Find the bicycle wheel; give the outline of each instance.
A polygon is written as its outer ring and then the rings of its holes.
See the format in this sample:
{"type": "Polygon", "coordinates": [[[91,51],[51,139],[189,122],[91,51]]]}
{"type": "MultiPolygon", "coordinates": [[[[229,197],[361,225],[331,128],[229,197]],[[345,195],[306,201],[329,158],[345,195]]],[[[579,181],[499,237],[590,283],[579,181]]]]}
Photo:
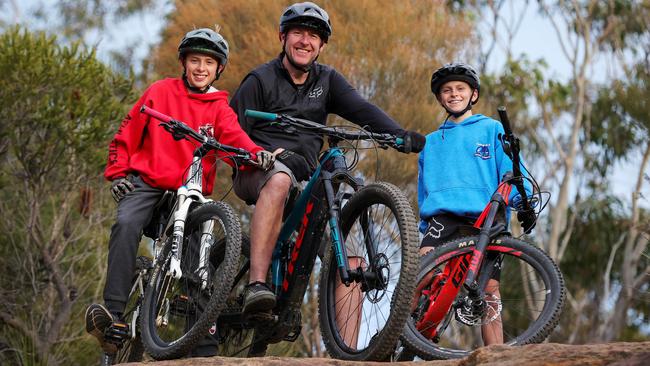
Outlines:
{"type": "Polygon", "coordinates": [[[384,360],[393,350],[409,313],[410,299],[414,291],[417,268],[417,250],[418,236],[414,214],[408,201],[399,188],[389,183],[373,183],[354,193],[342,210],[340,221],[342,233],[349,259],[354,264],[350,270],[362,274],[362,279],[346,287],[339,279],[337,262],[330,248],[323,262],[320,283],[319,310],[321,331],[324,343],[331,356],[349,360],[384,360]]]}
{"type": "MultiPolygon", "coordinates": [[[[189,213],[186,222],[183,247],[181,258],[182,277],[178,279],[174,278],[168,273],[171,255],[171,239],[165,244],[155,263],[145,295],[142,309],[141,324],[142,336],[146,350],[154,358],[159,360],[183,357],[195,346],[200,339],[207,336],[209,328],[213,325],[224,306],[233,281],[239,258],[241,242],[241,230],[239,222],[230,206],[222,202],[211,202],[197,207],[189,213]],[[202,269],[198,265],[200,243],[207,240],[212,243],[211,252],[223,250],[224,254],[222,261],[216,264],[209,260],[202,269]],[[220,248],[219,243],[226,248],[220,248]]],[[[210,258],[210,252],[205,254],[210,258]]]]}
{"type": "MultiPolygon", "coordinates": [[[[428,296],[420,294],[417,307],[407,322],[402,339],[407,346],[420,357],[426,360],[460,358],[468,356],[474,349],[485,345],[482,337],[490,337],[500,329],[502,329],[504,343],[508,345],[520,345],[542,342],[553,330],[558,323],[565,297],[565,289],[562,275],[558,267],[546,253],[537,247],[524,241],[507,236],[501,236],[492,241],[488,246],[485,258],[501,258],[501,265],[498,271],[500,299],[494,295],[486,294],[485,308],[481,310],[470,310],[462,305],[467,303],[467,292],[462,286],[443,322],[436,329],[438,341],[430,339],[422,333],[429,331],[424,323],[417,324],[421,317],[431,304],[430,298],[449,279],[444,271],[445,266],[452,260],[460,258],[473,250],[479,236],[459,238],[444,245],[422,257],[417,282],[426,281],[426,290],[430,291],[428,296]]],[[[478,274],[486,279],[492,270],[486,271],[485,265],[478,274]]]]}
{"type": "Polygon", "coordinates": [[[123,317],[129,324],[129,336],[123,342],[113,359],[113,364],[142,361],[144,352],[144,347],[138,327],[138,319],[144,295],[142,291],[148,282],[149,278],[149,273],[153,266],[152,260],[144,256],[138,256],[136,259],[136,274],[134,277],[133,286],[124,312],[123,317]]]}

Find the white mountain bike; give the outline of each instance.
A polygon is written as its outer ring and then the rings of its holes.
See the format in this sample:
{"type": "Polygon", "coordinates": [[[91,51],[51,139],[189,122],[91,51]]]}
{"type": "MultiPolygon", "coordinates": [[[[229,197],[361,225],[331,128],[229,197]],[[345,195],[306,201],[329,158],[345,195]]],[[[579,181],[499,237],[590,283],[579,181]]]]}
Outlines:
{"type": "Polygon", "coordinates": [[[185,183],[176,191],[167,191],[158,203],[151,220],[143,234],[154,239],[154,260],[139,268],[125,316],[129,327],[115,334],[115,341],[121,341],[118,353],[107,358],[105,364],[140,360],[144,350],[157,360],[184,357],[204,337],[208,335],[225,304],[238,266],[241,249],[241,227],[237,216],[228,204],[205,198],[202,194],[202,158],[209,153],[218,151],[222,158],[231,159],[235,165],[258,165],[249,151],[219,143],[205,131],[197,132],[185,124],[143,105],[141,112],[161,121],[160,125],[173,134],[175,139],[192,139],[200,144],[195,150],[185,183]],[[147,284],[142,295],[142,278],[147,284]]]}

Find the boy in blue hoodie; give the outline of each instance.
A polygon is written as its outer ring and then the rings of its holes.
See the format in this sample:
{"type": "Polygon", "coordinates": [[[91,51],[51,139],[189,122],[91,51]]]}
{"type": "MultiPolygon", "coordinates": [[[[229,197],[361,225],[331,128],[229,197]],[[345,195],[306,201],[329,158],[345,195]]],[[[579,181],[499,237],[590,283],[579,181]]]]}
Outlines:
{"type": "MultiPolygon", "coordinates": [[[[463,236],[476,234],[479,232],[471,227],[489,201],[507,171],[512,171],[512,161],[504,152],[498,136],[505,133],[500,122],[480,114],[473,114],[471,108],[479,100],[480,84],[478,73],[469,65],[462,63],[454,63],[445,65],[433,73],[431,81],[431,90],[448,115],[438,130],[427,135],[425,147],[419,156],[418,197],[420,220],[419,229],[424,235],[420,249],[420,256],[446,242],[463,236]]],[[[494,321],[482,326],[484,345],[504,343],[500,316],[494,321]]],[[[498,273],[486,285],[486,294],[500,300],[498,273]]],[[[526,223],[523,228],[528,232],[533,224],[526,223]]]]}

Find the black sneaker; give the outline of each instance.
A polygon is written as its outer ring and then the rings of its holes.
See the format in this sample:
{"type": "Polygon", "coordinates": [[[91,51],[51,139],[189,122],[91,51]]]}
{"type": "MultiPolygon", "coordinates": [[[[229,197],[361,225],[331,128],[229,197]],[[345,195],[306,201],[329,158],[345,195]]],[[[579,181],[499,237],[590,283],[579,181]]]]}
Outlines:
{"type": "Polygon", "coordinates": [[[243,309],[243,314],[250,314],[272,310],[275,306],[276,302],[276,298],[274,294],[266,284],[262,282],[253,282],[253,283],[246,285],[243,309]]]}
{"type": "Polygon", "coordinates": [[[97,338],[103,350],[107,353],[113,354],[117,352],[118,346],[113,342],[107,341],[105,334],[114,323],[115,319],[111,313],[101,304],[91,304],[87,309],[85,314],[86,330],[87,332],[97,338]]]}

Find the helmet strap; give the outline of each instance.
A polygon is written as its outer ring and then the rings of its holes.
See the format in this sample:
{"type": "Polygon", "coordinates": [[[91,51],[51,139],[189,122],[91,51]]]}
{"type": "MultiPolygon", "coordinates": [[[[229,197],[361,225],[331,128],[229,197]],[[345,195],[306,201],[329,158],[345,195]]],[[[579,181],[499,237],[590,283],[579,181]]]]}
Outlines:
{"type": "Polygon", "coordinates": [[[193,93],[203,94],[207,93],[214,82],[218,77],[206,86],[206,87],[202,89],[191,85],[188,80],[185,69],[183,72],[182,78],[185,85],[187,89],[191,91],[193,93]]]}
{"type": "Polygon", "coordinates": [[[474,94],[474,90],[477,90],[472,88],[472,94],[469,101],[467,105],[462,111],[458,112],[454,112],[449,109],[445,106],[442,107],[447,111],[448,114],[447,119],[451,116],[452,117],[457,118],[463,115],[468,111],[472,109],[472,107],[476,102],[478,100],[478,96],[476,101],[472,101],[472,98],[474,94]]]}
{"type": "Polygon", "coordinates": [[[320,55],[320,51],[319,53],[316,57],[310,64],[306,66],[302,66],[295,63],[295,62],[289,55],[285,50],[286,48],[286,34],[288,33],[284,33],[285,36],[282,47],[282,52],[283,56],[287,58],[288,62],[295,68],[305,73],[308,73],[311,69],[311,68],[316,61],[320,55]]]}

